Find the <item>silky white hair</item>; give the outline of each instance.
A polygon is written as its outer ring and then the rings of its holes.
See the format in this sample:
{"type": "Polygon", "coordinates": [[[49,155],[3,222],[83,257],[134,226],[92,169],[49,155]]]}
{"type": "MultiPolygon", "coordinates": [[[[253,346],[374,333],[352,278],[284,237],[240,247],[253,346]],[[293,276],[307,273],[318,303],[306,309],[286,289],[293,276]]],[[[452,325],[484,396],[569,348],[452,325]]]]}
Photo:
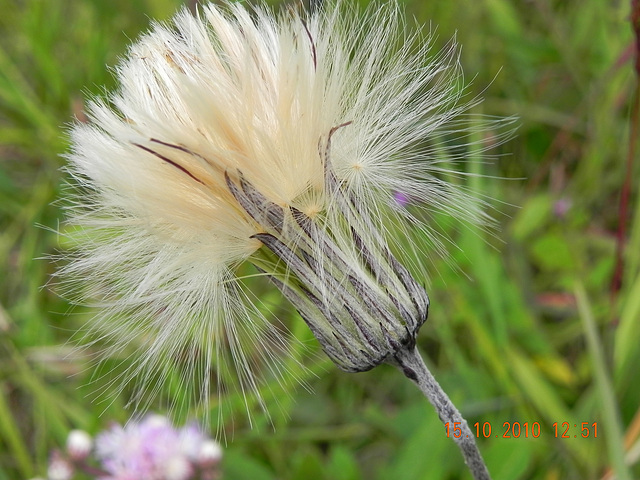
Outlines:
{"type": "Polygon", "coordinates": [[[167,25],[157,24],[132,46],[116,70],[120,88],[105,99],[93,99],[88,106],[89,123],[76,123],[71,132],[72,149],[68,157],[72,189],[67,212],[74,247],[63,255],[65,263],[57,275],[76,301],[98,308],[86,329],[107,357],[120,356],[128,366],[119,380],[155,391],[177,366],[179,384],[207,403],[213,390],[226,390],[231,376],[242,391],[259,391],[264,371],[286,379],[288,374],[281,358],[290,349],[290,336],[265,316],[265,307],[243,284],[237,269],[260,250],[262,243],[252,236],[263,229],[237,205],[225,182],[225,173],[237,179],[238,172],[271,202],[282,207],[294,207],[316,221],[326,232],[341,231],[327,212],[332,201],[324,185],[319,150],[332,128],[344,124],[331,139],[331,168],[363,214],[414,272],[420,270],[428,254],[445,251],[445,239],[430,219],[437,212],[482,225],[488,220],[479,201],[441,177],[454,174],[449,168],[464,159],[471,138],[497,124],[468,115],[477,100],[466,96],[456,43],[452,41],[442,52],[432,53],[430,36],[407,27],[397,3],[374,3],[363,12],[339,0],[310,15],[291,9],[277,15],[265,8],[248,8],[239,4],[204,6],[196,17],[184,9],[167,25]],[[408,200],[408,207],[393,201],[398,193],[408,200]]]}

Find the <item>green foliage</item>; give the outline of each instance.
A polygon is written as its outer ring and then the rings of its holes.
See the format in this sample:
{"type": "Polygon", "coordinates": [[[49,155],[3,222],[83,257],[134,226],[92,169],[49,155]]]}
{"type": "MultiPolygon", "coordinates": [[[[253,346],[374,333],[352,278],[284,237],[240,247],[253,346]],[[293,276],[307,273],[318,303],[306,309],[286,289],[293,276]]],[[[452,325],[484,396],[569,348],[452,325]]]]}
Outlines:
{"type": "MultiPolygon", "coordinates": [[[[613,273],[618,196],[625,173],[629,109],[635,81],[628,54],[632,39],[626,2],[591,0],[587,8],[582,2],[488,0],[484,2],[422,2],[406,0],[407,13],[422,23],[438,24],[438,44],[443,46],[456,31],[472,93],[485,95],[481,113],[520,117],[518,134],[497,152],[506,154],[490,164],[471,163],[470,172],[487,175],[468,179],[468,185],[496,199],[500,227],[492,237],[480,231],[450,229],[461,250],[450,253],[457,269],[436,260],[429,290],[432,301],[431,317],[418,339],[435,375],[472,425],[490,423],[491,435],[478,441],[495,479],[596,479],[613,468],[618,478],[640,477],[637,455],[640,395],[636,366],[640,363],[640,201],[635,183],[622,289],[613,298],[609,291],[613,273]],[[506,422],[541,426],[539,437],[503,438],[506,422]],[[598,438],[581,438],[577,424],[598,422],[598,438]],[[562,435],[564,421],[571,425],[571,438],[556,438],[553,423],[562,435]]],[[[131,40],[148,27],[149,18],[166,19],[179,7],[179,0],[160,0],[59,2],[47,0],[28,0],[4,4],[0,21],[0,478],[28,478],[44,472],[49,451],[62,445],[71,427],[97,432],[111,419],[125,422],[130,391],[110,397],[111,385],[90,364],[91,351],[70,353],[69,343],[90,312],[78,307],[68,317],[69,303],[44,286],[55,266],[42,258],[60,247],[54,230],[58,228],[66,137],[63,128],[75,116],[81,119],[83,99],[115,86],[110,70],[131,40]]],[[[208,405],[210,418],[224,413],[229,444],[225,450],[225,480],[320,479],[330,480],[468,478],[455,445],[418,391],[389,366],[353,376],[339,372],[323,357],[309,360],[298,346],[288,367],[303,376],[313,390],[264,388],[271,419],[250,399],[254,430],[245,418],[246,400],[240,394],[208,405]],[[304,374],[292,359],[311,365],[311,373],[304,374]]],[[[303,323],[289,315],[279,296],[257,283],[255,292],[281,312],[299,339],[314,342],[303,323]]],[[[172,390],[150,407],[160,410],[172,404],[179,418],[205,414],[176,407],[182,392],[177,378],[172,390]]]]}

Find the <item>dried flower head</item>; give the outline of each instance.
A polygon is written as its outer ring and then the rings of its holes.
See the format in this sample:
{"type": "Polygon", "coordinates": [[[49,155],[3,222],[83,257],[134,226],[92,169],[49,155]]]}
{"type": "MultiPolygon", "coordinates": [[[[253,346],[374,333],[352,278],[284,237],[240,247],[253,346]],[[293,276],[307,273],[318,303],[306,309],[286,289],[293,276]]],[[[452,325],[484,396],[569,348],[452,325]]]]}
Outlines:
{"type": "Polygon", "coordinates": [[[196,18],[184,10],[168,25],[157,25],[133,46],[116,71],[121,87],[106,100],[93,100],[88,107],[89,123],[73,126],[69,170],[78,189],[68,213],[77,247],[59,276],[76,279],[71,288],[85,301],[92,299],[102,311],[92,321],[93,330],[112,343],[113,353],[137,344],[137,362],[123,380],[141,379],[184,360],[184,385],[206,401],[212,382],[221,383],[226,371],[234,372],[242,389],[256,390],[260,382],[255,370],[282,373],[278,357],[288,349],[288,338],[265,318],[262,306],[242,281],[243,264],[251,263],[278,287],[304,318],[328,356],[344,371],[364,371],[390,359],[398,349],[411,345],[428,312],[428,295],[408,271],[420,272],[422,258],[445,249],[442,238],[429,218],[437,212],[475,223],[487,220],[476,201],[441,177],[448,166],[462,160],[471,137],[488,125],[471,122],[467,112],[476,100],[465,100],[456,44],[434,55],[425,34],[407,30],[397,4],[375,4],[362,13],[338,0],[312,15],[291,10],[277,15],[263,8],[250,9],[238,4],[204,6],[196,18]]]}

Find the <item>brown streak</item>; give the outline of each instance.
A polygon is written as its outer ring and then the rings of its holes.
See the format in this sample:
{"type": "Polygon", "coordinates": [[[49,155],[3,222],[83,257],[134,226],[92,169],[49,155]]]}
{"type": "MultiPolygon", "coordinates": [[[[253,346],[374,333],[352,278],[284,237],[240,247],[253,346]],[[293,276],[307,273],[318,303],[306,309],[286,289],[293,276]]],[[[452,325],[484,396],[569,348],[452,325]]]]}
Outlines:
{"type": "Polygon", "coordinates": [[[194,153],[185,147],[181,145],[165,142],[155,138],[151,138],[149,142],[157,143],[164,146],[182,151],[182,152],[187,153],[191,155],[194,155],[194,153]]]}
{"type": "Polygon", "coordinates": [[[198,158],[205,162],[206,164],[220,173],[224,173],[224,169],[219,165],[218,165],[202,155],[193,151],[182,145],[169,143],[151,137],[150,141],[164,146],[170,148],[186,153],[190,155],[198,158]]]}
{"type": "Polygon", "coordinates": [[[635,37],[635,65],[636,75],[640,77],[640,0],[631,0],[631,21],[632,27],[635,37]]]}
{"type": "Polygon", "coordinates": [[[305,21],[301,20],[302,24],[309,39],[311,47],[314,67],[314,71],[317,70],[317,54],[314,40],[312,35],[305,21]]]}
{"type": "Polygon", "coordinates": [[[616,234],[615,266],[610,291],[612,305],[622,287],[624,276],[624,257],[630,198],[632,186],[632,180],[633,164],[637,148],[637,137],[640,131],[640,0],[632,0],[630,20],[635,39],[635,63],[636,83],[632,98],[630,125],[630,133],[628,141],[628,148],[626,161],[625,176],[622,187],[618,211],[618,228],[616,234]]]}
{"type": "MultiPolygon", "coordinates": [[[[203,185],[206,185],[202,181],[190,172],[187,169],[168,158],[149,148],[137,143],[132,142],[134,146],[136,146],[141,149],[153,155],[170,164],[181,171],[186,174],[194,180],[203,185]]],[[[161,141],[157,143],[162,143],[161,141]]]]}

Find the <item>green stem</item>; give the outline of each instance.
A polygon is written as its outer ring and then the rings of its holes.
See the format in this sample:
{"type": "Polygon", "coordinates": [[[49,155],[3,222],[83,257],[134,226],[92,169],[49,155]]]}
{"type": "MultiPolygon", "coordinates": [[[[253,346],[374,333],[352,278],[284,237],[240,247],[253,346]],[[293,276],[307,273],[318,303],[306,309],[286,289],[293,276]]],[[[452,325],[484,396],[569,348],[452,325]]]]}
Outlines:
{"type": "Polygon", "coordinates": [[[617,404],[614,394],[614,389],[608,372],[604,355],[590,304],[584,288],[581,282],[576,282],[574,289],[578,307],[582,320],[595,378],[595,383],[600,396],[607,445],[612,466],[616,474],[617,480],[631,480],[632,476],[625,463],[623,433],[617,404]]]}

